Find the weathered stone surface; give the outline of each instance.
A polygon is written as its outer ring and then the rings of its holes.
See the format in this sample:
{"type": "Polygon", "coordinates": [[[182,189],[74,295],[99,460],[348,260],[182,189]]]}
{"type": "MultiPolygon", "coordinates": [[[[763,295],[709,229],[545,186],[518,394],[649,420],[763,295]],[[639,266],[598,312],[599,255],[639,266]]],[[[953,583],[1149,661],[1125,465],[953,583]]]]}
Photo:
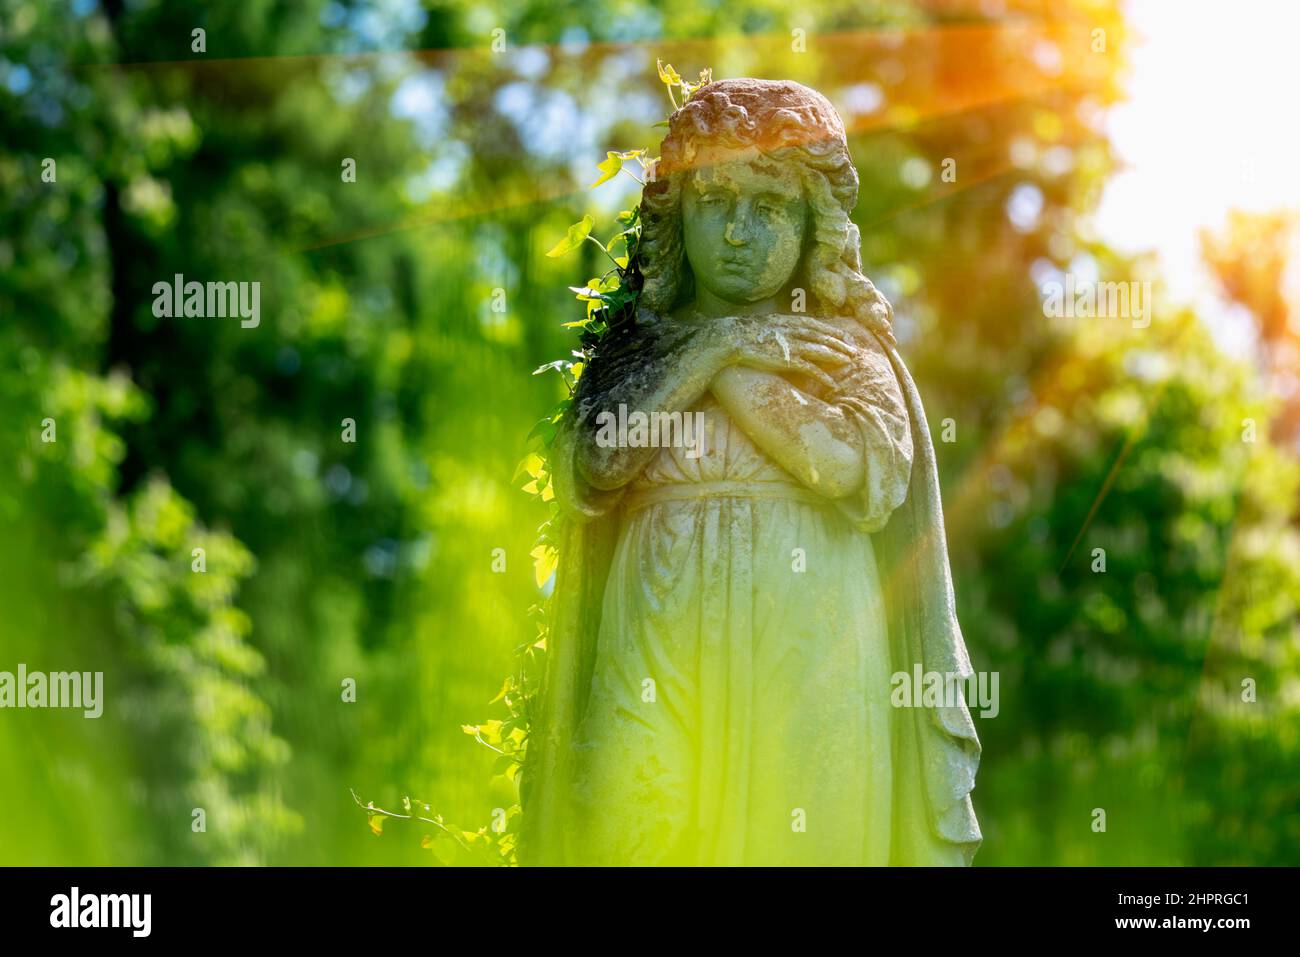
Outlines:
{"type": "Polygon", "coordinates": [[[890,307],[860,270],[858,232],[849,219],[858,184],[840,119],[825,97],[796,83],[742,79],[703,86],[671,119],[657,178],[642,197],[641,309],[592,359],[553,451],[556,492],[564,513],[545,689],[525,771],[525,859],[548,862],[707,864],[968,864],[981,838],[969,799],[979,758],[978,739],[963,699],[928,708],[891,708],[891,675],[921,670],[965,675],[971,671],[955,616],[933,450],[919,396],[893,344],[890,307]],[[688,432],[658,427],[674,415],[704,426],[688,432]]]}

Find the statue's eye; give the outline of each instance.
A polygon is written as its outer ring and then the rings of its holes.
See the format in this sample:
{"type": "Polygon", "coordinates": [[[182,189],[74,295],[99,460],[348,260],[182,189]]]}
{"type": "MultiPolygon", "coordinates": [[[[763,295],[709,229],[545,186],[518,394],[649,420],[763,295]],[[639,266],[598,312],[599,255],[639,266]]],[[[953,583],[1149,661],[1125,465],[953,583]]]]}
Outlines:
{"type": "Polygon", "coordinates": [[[781,212],[780,207],[773,203],[768,202],[758,203],[757,208],[760,214],[768,218],[776,216],[781,212]]]}
{"type": "Polygon", "coordinates": [[[698,201],[701,206],[716,206],[721,205],[723,201],[722,197],[714,193],[702,195],[698,201]]]}

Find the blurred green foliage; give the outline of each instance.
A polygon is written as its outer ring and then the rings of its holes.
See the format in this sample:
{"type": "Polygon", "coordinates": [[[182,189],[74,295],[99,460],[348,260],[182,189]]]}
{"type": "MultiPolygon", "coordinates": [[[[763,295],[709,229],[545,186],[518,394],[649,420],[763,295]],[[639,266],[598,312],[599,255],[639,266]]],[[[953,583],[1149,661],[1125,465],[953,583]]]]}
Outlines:
{"type": "Polygon", "coordinates": [[[593,244],[562,260],[545,256],[570,223],[589,213],[607,223],[636,193],[586,190],[606,151],[657,150],[665,104],[655,59],[724,76],[792,77],[824,91],[844,112],[863,183],[858,211],[866,271],[890,298],[934,428],[951,418],[956,442],[937,442],[960,615],[976,668],[1001,673],[1001,714],[979,723],[986,754],[974,797],[986,839],[977,863],[1296,863],[1300,826],[1296,624],[1300,590],[1296,460],[1267,442],[1271,408],[1254,370],[1222,356],[1196,316],[1163,307],[1146,330],[1116,319],[1065,323],[1044,318],[1038,286],[1067,269],[1109,279],[1158,278],[1095,241],[1086,224],[1111,165],[1099,115],[1118,93],[1124,65],[1124,23],[1107,0],[983,3],[825,2],[797,10],[769,1],[480,4],[459,0],[203,4],[0,1],[0,669],[104,670],[106,713],[92,722],[73,712],[0,712],[0,863],[422,863],[456,859],[394,824],[377,841],[347,790],[394,809],[408,793],[475,826],[514,801],[513,784],[460,729],[484,718],[519,645],[535,640],[532,540],[545,511],[511,481],[533,422],[564,396],[561,382],[528,373],[576,345],[571,287],[603,270],[593,244]],[[151,287],[179,272],[188,279],[262,282],[262,323],[153,317],[151,287]],[[206,809],[206,832],[191,831],[192,809],[206,809]],[[1242,679],[1256,682],[1257,701],[1241,702],[1242,679]],[[1097,807],[1107,809],[1107,833],[1091,830],[1097,807]],[[1244,419],[1258,422],[1258,442],[1243,442],[1244,419]]]}

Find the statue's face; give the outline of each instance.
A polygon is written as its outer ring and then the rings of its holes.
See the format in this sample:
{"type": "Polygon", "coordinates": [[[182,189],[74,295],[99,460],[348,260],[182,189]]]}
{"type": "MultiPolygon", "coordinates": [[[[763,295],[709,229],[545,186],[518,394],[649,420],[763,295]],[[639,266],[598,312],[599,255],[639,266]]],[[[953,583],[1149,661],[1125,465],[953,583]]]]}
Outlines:
{"type": "Polygon", "coordinates": [[[741,304],[754,303],[778,294],[790,281],[801,257],[808,208],[796,170],[753,154],[702,154],[700,166],[691,174],[683,190],[682,209],[685,250],[697,284],[725,303],[741,304]]]}

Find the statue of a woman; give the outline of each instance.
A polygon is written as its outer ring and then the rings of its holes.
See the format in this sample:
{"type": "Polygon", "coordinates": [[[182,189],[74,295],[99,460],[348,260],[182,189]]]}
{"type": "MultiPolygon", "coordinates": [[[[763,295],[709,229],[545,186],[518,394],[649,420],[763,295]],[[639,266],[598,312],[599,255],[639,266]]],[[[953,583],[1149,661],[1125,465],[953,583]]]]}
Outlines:
{"type": "Polygon", "coordinates": [[[795,83],[741,79],[708,83],[671,117],[656,180],[644,189],[637,272],[643,284],[636,316],[601,341],[553,447],[554,490],[561,506],[560,563],[550,610],[549,658],[524,771],[524,861],[538,863],[683,864],[967,864],[981,841],[970,798],[981,747],[962,696],[931,708],[891,708],[891,676],[900,671],[968,675],[971,669],[955,617],[933,448],[918,393],[894,346],[889,305],[860,271],[858,232],[848,219],[859,188],[841,120],[824,96],[795,83]],[[610,442],[596,425],[621,412],[703,414],[704,442],[610,442]]]}

